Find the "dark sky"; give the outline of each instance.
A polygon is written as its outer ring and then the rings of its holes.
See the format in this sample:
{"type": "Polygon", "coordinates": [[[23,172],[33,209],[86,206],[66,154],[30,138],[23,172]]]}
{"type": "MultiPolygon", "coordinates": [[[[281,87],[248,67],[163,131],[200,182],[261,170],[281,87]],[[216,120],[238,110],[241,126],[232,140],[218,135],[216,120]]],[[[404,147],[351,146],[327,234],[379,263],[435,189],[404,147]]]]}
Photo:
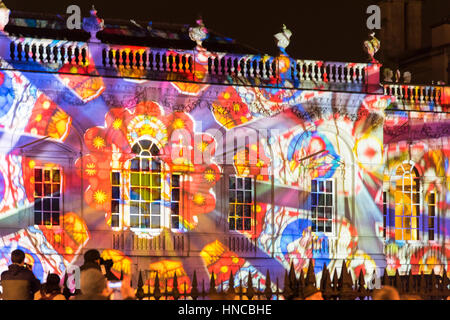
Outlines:
{"type": "MultiPolygon", "coordinates": [[[[365,62],[368,58],[363,50],[363,41],[369,38],[366,23],[367,16],[366,11],[368,6],[377,2],[376,0],[273,0],[269,1],[231,0],[200,0],[124,0],[120,1],[108,0],[3,0],[11,10],[53,13],[64,13],[69,5],[78,4],[86,17],[89,13],[90,6],[94,4],[100,17],[128,19],[185,24],[193,24],[198,14],[201,13],[206,27],[271,55],[277,55],[277,49],[273,35],[280,31],[283,23],[292,31],[291,44],[286,50],[293,58],[304,59],[365,62]]],[[[435,20],[443,15],[439,3],[449,4],[450,0],[424,0],[432,7],[430,16],[435,20]]]]}

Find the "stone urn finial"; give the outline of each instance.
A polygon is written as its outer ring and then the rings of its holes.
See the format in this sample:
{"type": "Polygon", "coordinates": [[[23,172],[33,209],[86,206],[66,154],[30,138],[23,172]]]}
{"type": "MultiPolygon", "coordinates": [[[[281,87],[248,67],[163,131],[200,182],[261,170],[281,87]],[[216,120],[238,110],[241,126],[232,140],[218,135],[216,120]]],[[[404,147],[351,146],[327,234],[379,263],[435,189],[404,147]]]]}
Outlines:
{"type": "Polygon", "coordinates": [[[3,2],[3,1],[0,0],[0,31],[3,31],[5,27],[8,23],[9,19],[10,11],[3,2]]]}
{"type": "Polygon", "coordinates": [[[196,42],[198,47],[202,47],[202,43],[208,36],[208,31],[204,25],[202,18],[201,17],[196,20],[196,22],[197,26],[189,28],[189,36],[191,40],[196,42]]]}
{"type": "Polygon", "coordinates": [[[381,44],[380,40],[375,37],[375,32],[370,33],[371,39],[364,42],[364,46],[371,59],[371,63],[379,63],[374,57],[374,56],[379,50],[381,46],[381,44]]]}
{"type": "Polygon", "coordinates": [[[91,10],[90,11],[91,16],[86,18],[83,18],[83,29],[91,34],[91,36],[90,40],[94,42],[100,42],[100,41],[96,36],[97,32],[98,32],[104,29],[104,20],[99,18],[97,15],[97,11],[93,5],[91,10]]]}
{"type": "Polygon", "coordinates": [[[275,39],[276,39],[278,48],[279,48],[283,53],[288,46],[289,46],[290,42],[290,37],[292,36],[292,32],[283,24],[281,32],[274,35],[275,39]]]}

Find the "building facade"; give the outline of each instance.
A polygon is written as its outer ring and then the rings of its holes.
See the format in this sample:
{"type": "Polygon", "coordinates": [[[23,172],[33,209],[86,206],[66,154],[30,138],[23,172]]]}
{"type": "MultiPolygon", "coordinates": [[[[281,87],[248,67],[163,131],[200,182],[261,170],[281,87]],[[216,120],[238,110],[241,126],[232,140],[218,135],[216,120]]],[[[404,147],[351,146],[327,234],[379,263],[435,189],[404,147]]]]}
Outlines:
{"type": "Polygon", "coordinates": [[[281,45],[279,57],[239,53],[245,49],[210,32],[208,40],[194,36],[202,27],[181,30],[157,25],[137,30],[126,24],[102,22],[94,13],[84,21],[85,30],[68,31],[58,18],[12,13],[0,37],[0,269],[7,267],[11,250],[23,248],[36,275],[43,281],[48,272],[63,274],[73,265],[82,265],[84,251],[96,247],[105,259],[114,259],[113,272],[136,279],[138,271],[157,272],[162,278],[176,275],[188,283],[195,269],[199,278],[208,279],[214,271],[217,283],[227,285],[232,271],[236,285],[250,273],[264,286],[266,271],[281,279],[292,264],[298,273],[313,262],[319,278],[324,263],[332,273],[345,261],[355,277],[364,272],[367,284],[386,267],[389,272],[440,273],[448,269],[449,248],[449,121],[450,87],[380,84],[380,64],[299,60],[289,57],[281,45]]]}

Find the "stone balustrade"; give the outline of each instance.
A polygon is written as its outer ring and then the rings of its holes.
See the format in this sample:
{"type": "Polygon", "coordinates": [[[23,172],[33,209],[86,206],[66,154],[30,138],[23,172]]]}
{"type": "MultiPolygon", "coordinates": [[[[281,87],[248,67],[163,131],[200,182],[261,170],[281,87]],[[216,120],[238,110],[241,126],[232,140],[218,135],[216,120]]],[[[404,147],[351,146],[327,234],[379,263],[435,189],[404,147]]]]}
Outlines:
{"type": "Polygon", "coordinates": [[[398,102],[403,103],[411,103],[426,104],[433,103],[441,106],[444,101],[443,96],[444,86],[425,86],[398,84],[384,84],[384,94],[394,96],[398,102]]]}

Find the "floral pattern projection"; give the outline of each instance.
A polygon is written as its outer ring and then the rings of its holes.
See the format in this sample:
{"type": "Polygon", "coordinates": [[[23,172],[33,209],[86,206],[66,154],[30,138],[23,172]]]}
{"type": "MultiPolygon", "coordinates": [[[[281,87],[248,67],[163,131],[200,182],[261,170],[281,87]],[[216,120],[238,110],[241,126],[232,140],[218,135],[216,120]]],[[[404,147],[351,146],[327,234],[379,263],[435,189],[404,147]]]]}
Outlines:
{"type": "MultiPolygon", "coordinates": [[[[26,251],[28,260],[34,262],[34,270],[42,281],[48,271],[63,274],[71,263],[82,263],[76,257],[85,246],[98,247],[102,240],[92,236],[94,230],[129,230],[139,238],[155,239],[168,232],[202,234],[195,246],[199,251],[199,260],[208,274],[215,273],[217,285],[230,286],[230,272],[233,272],[235,287],[250,274],[263,289],[266,284],[265,274],[268,268],[281,279],[292,263],[298,274],[313,262],[318,277],[325,263],[332,272],[345,258],[356,276],[362,270],[368,283],[376,269],[385,267],[383,229],[382,192],[385,152],[389,154],[389,168],[406,158],[401,144],[383,145],[384,110],[394,102],[393,97],[325,91],[284,90],[257,86],[216,86],[184,82],[207,78],[208,53],[202,50],[194,62],[196,73],[188,76],[170,74],[164,81],[133,80],[138,74],[130,74],[131,69],[119,69],[117,74],[128,78],[101,79],[89,55],[85,67],[37,65],[37,70],[47,69],[64,71],[64,75],[57,75],[58,95],[46,94],[53,88],[19,72],[0,71],[0,106],[1,146],[7,148],[0,162],[0,219],[17,215],[19,210],[33,207],[33,167],[54,165],[27,158],[14,151],[22,143],[18,137],[39,138],[46,137],[75,147],[74,126],[76,122],[87,150],[75,162],[76,180],[83,179],[85,211],[63,212],[60,227],[29,226],[14,233],[2,234],[0,239],[1,269],[6,268],[11,250],[18,247],[26,251]],[[211,132],[235,132],[243,127],[262,132],[258,140],[246,142],[229,155],[237,177],[255,177],[256,189],[262,192],[256,196],[254,229],[250,232],[241,232],[251,243],[256,243],[260,259],[245,257],[232,249],[214,234],[207,234],[209,221],[215,224],[224,217],[220,204],[227,195],[217,193],[224,170],[219,149],[221,141],[211,132]],[[166,224],[157,233],[133,228],[129,215],[132,196],[132,159],[137,156],[136,142],[150,140],[157,148],[157,157],[163,161],[160,178],[163,182],[161,201],[163,221],[169,221],[171,213],[170,190],[174,172],[190,178],[180,180],[185,196],[180,199],[180,219],[180,227],[174,232],[166,224]],[[336,181],[336,209],[332,219],[335,230],[333,235],[315,230],[311,222],[311,179],[332,179],[336,181]],[[111,172],[123,172],[122,213],[118,224],[113,223],[111,172]],[[173,104],[198,106],[185,111],[173,108],[173,104]],[[121,86],[129,87],[126,95],[113,89],[121,86]],[[272,181],[274,186],[274,202],[270,201],[272,181]],[[257,162],[249,163],[250,154],[256,155],[257,162]],[[200,107],[202,101],[207,101],[209,108],[200,107]],[[70,73],[95,75],[89,78],[70,73]]],[[[448,141],[435,148],[424,147],[423,136],[414,147],[414,160],[429,177],[449,175],[448,141]]],[[[181,293],[184,285],[190,286],[191,270],[200,267],[188,265],[192,260],[158,258],[153,256],[150,264],[139,268],[158,272],[162,287],[176,272],[181,293]]],[[[431,246],[410,255],[401,254],[403,243],[393,242],[392,256],[387,257],[388,267],[437,263],[447,267],[448,252],[443,253],[438,260],[428,259],[431,246]]],[[[122,273],[128,276],[132,273],[133,256],[110,247],[101,251],[104,258],[113,260],[113,272],[118,276],[122,273]]],[[[289,71],[290,58],[282,54],[279,58],[282,74],[289,71]]],[[[403,119],[401,114],[387,119],[396,127],[403,119]]],[[[450,201],[447,194],[438,203],[443,208],[450,201]]],[[[287,81],[281,77],[269,80],[268,84],[287,81]]],[[[450,188],[430,182],[428,188],[450,188]]],[[[447,241],[449,231],[438,230],[447,241]]],[[[70,192],[70,186],[66,184],[64,192],[70,192]]],[[[148,280],[149,287],[154,286],[154,280],[148,280]]],[[[39,75],[44,78],[54,75],[39,75]]]]}

